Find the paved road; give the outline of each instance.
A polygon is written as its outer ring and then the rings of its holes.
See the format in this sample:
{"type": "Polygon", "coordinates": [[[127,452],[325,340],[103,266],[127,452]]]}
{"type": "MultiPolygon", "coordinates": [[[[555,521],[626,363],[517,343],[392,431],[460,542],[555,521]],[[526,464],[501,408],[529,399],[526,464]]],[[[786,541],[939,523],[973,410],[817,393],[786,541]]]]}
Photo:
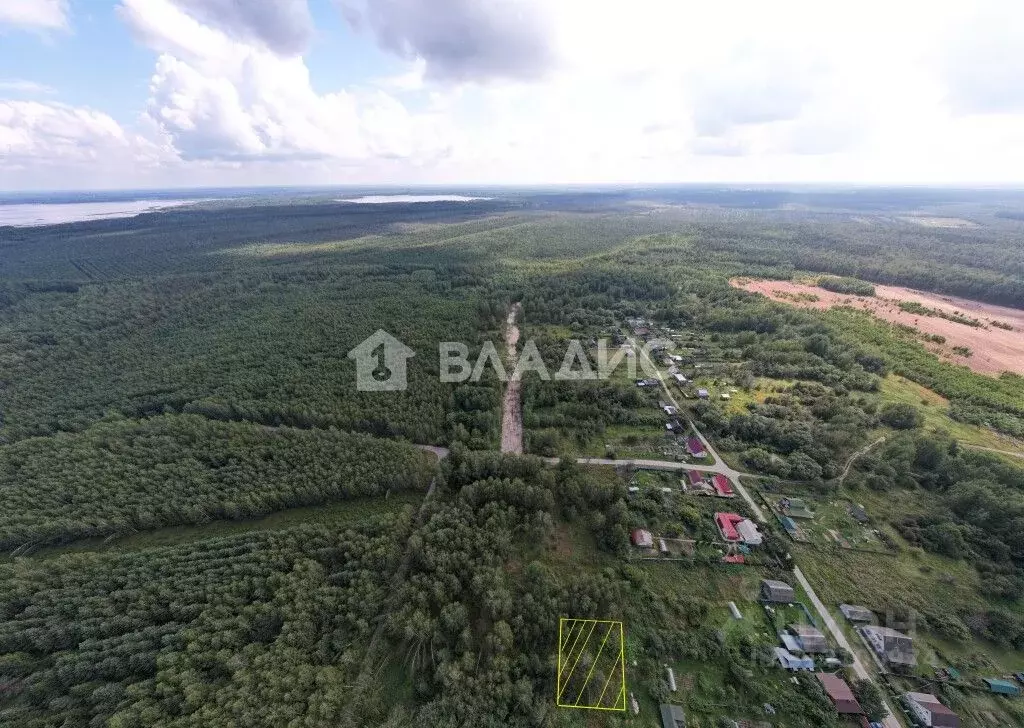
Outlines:
{"type": "MultiPolygon", "coordinates": [[[[873,676],[867,670],[837,623],[823,603],[818,597],[799,567],[794,565],[793,572],[797,580],[806,592],[814,607],[833,636],[837,644],[849,652],[853,657],[852,668],[858,679],[864,679],[873,680],[873,676]]],[[[904,728],[899,720],[895,717],[892,710],[887,701],[884,701],[885,707],[889,714],[882,722],[886,728],[904,728]]]]}

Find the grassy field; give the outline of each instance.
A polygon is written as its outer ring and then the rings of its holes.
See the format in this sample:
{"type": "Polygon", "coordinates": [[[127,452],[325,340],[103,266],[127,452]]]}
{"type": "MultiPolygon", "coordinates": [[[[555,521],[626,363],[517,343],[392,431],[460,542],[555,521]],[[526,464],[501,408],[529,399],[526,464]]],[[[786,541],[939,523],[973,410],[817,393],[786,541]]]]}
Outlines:
{"type": "Polygon", "coordinates": [[[914,405],[924,415],[923,427],[930,431],[945,431],[961,442],[999,450],[1020,452],[1024,450],[1024,442],[1015,439],[986,428],[954,420],[948,416],[949,403],[947,399],[924,387],[898,375],[891,375],[882,380],[881,397],[882,402],[900,402],[914,405]]]}

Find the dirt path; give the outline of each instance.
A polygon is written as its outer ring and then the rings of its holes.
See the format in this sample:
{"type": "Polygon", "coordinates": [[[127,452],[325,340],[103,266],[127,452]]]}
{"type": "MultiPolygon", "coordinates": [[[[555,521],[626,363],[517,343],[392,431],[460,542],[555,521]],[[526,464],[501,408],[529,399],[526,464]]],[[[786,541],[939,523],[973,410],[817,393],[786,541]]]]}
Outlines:
{"type": "MultiPolygon", "coordinates": [[[[521,389],[521,381],[511,379],[507,382],[503,400],[502,419],[501,453],[523,454],[523,435],[521,389]]],[[[521,309],[521,304],[517,303],[512,306],[507,317],[505,334],[507,371],[511,373],[514,369],[517,353],[517,346],[520,334],[516,319],[521,309]]]]}
{"type": "Polygon", "coordinates": [[[962,446],[973,449],[1011,456],[1020,458],[1024,458],[1024,452],[1001,450],[989,447],[964,443],[960,443],[962,446]]]}
{"type": "Polygon", "coordinates": [[[865,454],[877,445],[885,441],[886,437],[882,436],[873,442],[860,449],[851,455],[846,464],[842,473],[837,479],[837,484],[842,485],[850,470],[853,464],[857,459],[865,454]]]}
{"type": "MultiPolygon", "coordinates": [[[[697,466],[697,469],[712,470],[726,475],[734,485],[735,489],[748,504],[758,521],[765,523],[767,520],[763,512],[741,482],[740,477],[748,474],[732,469],[715,450],[711,444],[689,419],[688,421],[689,426],[704,446],[706,450],[713,458],[717,467],[697,466]]],[[[645,360],[655,373],[665,394],[674,407],[680,412],[684,411],[675,398],[664,378],[662,372],[648,356],[645,349],[634,339],[630,339],[629,343],[645,360]]]]}
{"type": "MultiPolygon", "coordinates": [[[[864,666],[858,655],[854,650],[839,626],[823,603],[817,595],[799,567],[794,565],[793,571],[794,575],[807,594],[815,609],[821,617],[825,625],[832,634],[837,644],[851,654],[853,658],[852,666],[854,673],[858,679],[875,680],[864,666]]],[[[885,728],[903,728],[901,723],[896,717],[887,700],[883,699],[884,706],[889,714],[882,722],[885,728]]]]}

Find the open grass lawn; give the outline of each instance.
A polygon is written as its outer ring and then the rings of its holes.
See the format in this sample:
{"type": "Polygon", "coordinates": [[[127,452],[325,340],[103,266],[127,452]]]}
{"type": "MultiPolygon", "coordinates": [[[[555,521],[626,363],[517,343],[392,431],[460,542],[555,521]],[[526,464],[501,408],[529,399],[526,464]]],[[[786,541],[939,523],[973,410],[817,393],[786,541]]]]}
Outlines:
{"type": "Polygon", "coordinates": [[[882,380],[881,402],[898,402],[910,404],[918,408],[924,417],[923,427],[929,431],[945,431],[958,440],[964,443],[1001,450],[1019,452],[1024,451],[1024,442],[996,432],[990,429],[954,420],[948,414],[949,404],[948,400],[936,393],[899,375],[891,375],[882,380]]]}
{"type": "Polygon", "coordinates": [[[835,544],[845,548],[854,548],[885,552],[890,551],[874,530],[880,530],[892,536],[896,533],[882,518],[874,518],[872,511],[868,510],[859,493],[852,497],[845,493],[825,495],[803,486],[787,483],[767,491],[764,487],[759,488],[763,500],[768,502],[772,514],[784,515],[776,506],[784,496],[800,498],[814,515],[810,518],[792,517],[794,521],[809,539],[811,544],[835,544]],[[872,522],[862,525],[851,516],[850,511],[853,505],[864,506],[869,518],[873,518],[872,522]]]}
{"type": "Polygon", "coordinates": [[[907,605],[923,612],[952,611],[965,607],[983,607],[984,603],[977,591],[979,576],[969,564],[924,552],[918,549],[906,549],[895,555],[874,554],[815,544],[792,544],[792,552],[823,602],[830,607],[843,603],[861,604],[884,614],[887,606],[907,605]]]}

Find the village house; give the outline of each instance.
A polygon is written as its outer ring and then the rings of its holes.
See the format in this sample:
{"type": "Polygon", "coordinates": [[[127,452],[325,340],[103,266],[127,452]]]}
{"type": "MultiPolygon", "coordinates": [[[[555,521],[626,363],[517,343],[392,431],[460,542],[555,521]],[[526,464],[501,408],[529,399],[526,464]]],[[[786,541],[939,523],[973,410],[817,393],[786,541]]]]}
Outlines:
{"type": "Polygon", "coordinates": [[[680,706],[672,704],[660,704],[660,713],[663,728],[686,728],[686,723],[685,714],[683,710],[680,706]]]}
{"type": "Polygon", "coordinates": [[[779,664],[784,668],[791,671],[814,671],[814,663],[812,659],[808,657],[800,657],[793,654],[783,647],[775,647],[774,651],[779,664]]]}
{"type": "Polygon", "coordinates": [[[697,391],[697,395],[699,399],[705,399],[703,400],[709,399],[709,391],[705,388],[699,388],[697,391]]]}
{"type": "Polygon", "coordinates": [[[735,496],[732,486],[727,476],[719,473],[713,476],[712,483],[717,495],[721,497],[731,498],[735,496]]]}
{"type": "Polygon", "coordinates": [[[778,507],[780,511],[794,518],[813,518],[814,514],[807,506],[802,499],[793,497],[784,497],[779,500],[778,507]]]}
{"type": "Polygon", "coordinates": [[[916,656],[911,637],[894,629],[887,627],[868,625],[859,628],[861,633],[867,640],[872,649],[884,662],[892,666],[912,667],[916,665],[916,656]]]}
{"type": "Polygon", "coordinates": [[[729,542],[737,542],[743,539],[737,529],[737,525],[745,519],[741,516],[734,513],[728,513],[718,512],[714,514],[714,519],[723,538],[729,542]]]}
{"type": "Polygon", "coordinates": [[[631,534],[631,540],[634,546],[641,548],[653,548],[653,537],[650,531],[643,529],[634,529],[631,534]]]}
{"type": "Polygon", "coordinates": [[[760,597],[763,602],[772,603],[785,603],[787,604],[795,602],[795,594],[793,588],[785,582],[775,580],[765,579],[761,581],[760,593],[760,597]]]}
{"type": "Polygon", "coordinates": [[[686,470],[688,485],[696,487],[705,483],[705,476],[701,471],[695,470],[686,470]]]}
{"type": "Polygon", "coordinates": [[[687,451],[691,456],[703,458],[708,454],[701,440],[697,437],[692,435],[687,438],[686,445],[687,451]]]}
{"type": "Polygon", "coordinates": [[[959,717],[951,710],[940,702],[936,696],[926,693],[907,692],[903,696],[903,701],[915,718],[916,722],[929,728],[959,728],[960,724],[959,717]]]}
{"type": "Polygon", "coordinates": [[[835,675],[824,673],[817,673],[817,677],[828,696],[835,706],[838,713],[849,715],[861,715],[863,711],[846,681],[835,675]]]}
{"type": "Polygon", "coordinates": [[[828,651],[828,647],[824,634],[812,625],[802,624],[790,624],[787,628],[790,634],[792,634],[799,645],[802,652],[813,654],[820,654],[828,651]]]}
{"type": "Polygon", "coordinates": [[[763,544],[763,537],[759,531],[756,524],[749,519],[742,519],[736,526],[736,530],[743,542],[749,546],[757,546],[763,544]]]}
{"type": "Polygon", "coordinates": [[[862,606],[845,604],[840,604],[839,608],[844,617],[853,624],[871,624],[874,620],[874,614],[868,609],[862,606]]]}

